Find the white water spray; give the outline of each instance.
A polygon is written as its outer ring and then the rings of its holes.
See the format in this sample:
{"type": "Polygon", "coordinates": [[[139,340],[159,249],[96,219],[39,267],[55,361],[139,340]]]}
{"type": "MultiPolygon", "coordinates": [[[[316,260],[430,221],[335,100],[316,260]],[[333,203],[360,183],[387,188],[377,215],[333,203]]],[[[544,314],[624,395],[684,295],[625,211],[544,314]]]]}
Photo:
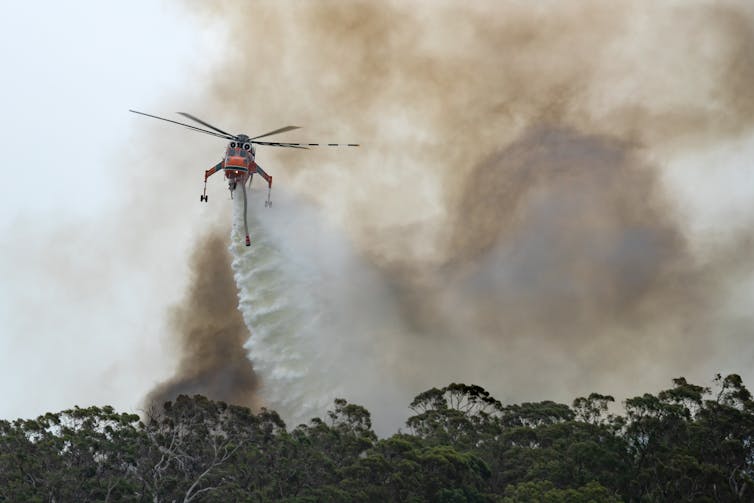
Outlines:
{"type": "Polygon", "coordinates": [[[400,426],[410,397],[410,389],[401,393],[389,369],[388,355],[393,351],[388,342],[397,340],[399,331],[398,317],[380,277],[358,258],[345,238],[326,225],[318,210],[278,192],[275,208],[263,208],[259,190],[249,190],[248,222],[252,243],[250,248],[243,245],[243,200],[235,198],[231,246],[232,266],[239,292],[239,308],[252,335],[246,345],[256,373],[262,378],[261,397],[266,406],[279,412],[289,425],[295,426],[316,416],[321,417],[338,396],[363,405],[380,418],[375,418],[386,431],[400,426]]]}

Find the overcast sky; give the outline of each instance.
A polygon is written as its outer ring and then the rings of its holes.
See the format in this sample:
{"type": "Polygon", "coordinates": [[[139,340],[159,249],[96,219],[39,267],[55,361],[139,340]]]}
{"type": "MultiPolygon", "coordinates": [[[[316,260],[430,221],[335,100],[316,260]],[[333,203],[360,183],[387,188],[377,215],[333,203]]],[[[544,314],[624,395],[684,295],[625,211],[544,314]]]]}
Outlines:
{"type": "MultiPolygon", "coordinates": [[[[131,411],[152,384],[170,372],[159,362],[165,350],[156,321],[162,318],[165,307],[181,293],[180,266],[163,264],[163,275],[149,279],[151,269],[119,261],[117,244],[111,242],[120,230],[107,229],[107,215],[116,215],[134,194],[124,169],[151,170],[154,165],[129,165],[125,161],[151,126],[127,110],[133,108],[162,113],[190,103],[201,90],[196,83],[218,49],[217,38],[198,18],[186,16],[177,2],[146,0],[123,2],[77,1],[4,2],[0,8],[0,61],[3,77],[0,81],[0,160],[4,177],[0,213],[0,418],[26,417],[79,404],[109,403],[131,411]],[[95,255],[113,254],[111,268],[89,268],[95,255]]],[[[176,258],[186,253],[186,244],[174,239],[176,258]]],[[[179,233],[189,233],[194,225],[189,217],[179,233]]]]}

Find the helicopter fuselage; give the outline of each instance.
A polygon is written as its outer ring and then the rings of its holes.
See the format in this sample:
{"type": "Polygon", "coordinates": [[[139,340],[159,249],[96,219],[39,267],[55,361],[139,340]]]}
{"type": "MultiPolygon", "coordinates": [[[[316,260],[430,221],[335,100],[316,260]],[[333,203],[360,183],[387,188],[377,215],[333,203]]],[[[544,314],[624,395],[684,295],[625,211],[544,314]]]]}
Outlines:
{"type": "Polygon", "coordinates": [[[227,179],[240,182],[245,183],[252,171],[252,167],[255,167],[254,157],[252,153],[241,148],[233,147],[228,146],[223,161],[223,170],[227,179]]]}

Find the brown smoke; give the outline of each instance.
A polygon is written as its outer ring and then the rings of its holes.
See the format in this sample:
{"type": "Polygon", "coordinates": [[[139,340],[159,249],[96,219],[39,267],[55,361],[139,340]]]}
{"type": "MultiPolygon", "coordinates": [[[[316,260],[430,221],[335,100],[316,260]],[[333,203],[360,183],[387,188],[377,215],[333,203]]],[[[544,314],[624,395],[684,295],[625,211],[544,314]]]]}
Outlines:
{"type": "Polygon", "coordinates": [[[507,277],[479,277],[464,295],[488,305],[495,310],[513,308],[511,313],[492,315],[500,324],[498,330],[511,329],[512,319],[529,304],[547,312],[547,322],[557,326],[580,318],[579,313],[589,309],[591,317],[634,317],[645,295],[680,297],[684,295],[669,277],[677,274],[690,278],[685,239],[669,216],[668,206],[659,190],[654,172],[623,144],[610,137],[582,134],[566,128],[539,126],[526,132],[515,142],[476,165],[462,186],[456,207],[452,208],[446,261],[433,272],[444,280],[473,277],[483,268],[512,269],[507,277]]]}
{"type": "Polygon", "coordinates": [[[159,405],[181,394],[200,394],[212,399],[253,407],[257,406],[256,393],[259,383],[243,346],[248,339],[249,333],[237,308],[238,302],[235,283],[231,269],[231,258],[227,248],[228,229],[220,228],[212,231],[198,240],[191,259],[192,275],[185,300],[173,310],[171,320],[172,334],[180,355],[177,369],[173,377],[157,386],[146,398],[147,405],[159,405]]]}
{"type": "Polygon", "coordinates": [[[232,121],[262,131],[290,123],[307,127],[289,140],[361,141],[361,151],[264,152],[267,164],[287,167],[277,172],[278,180],[331,211],[390,285],[408,329],[384,347],[398,347],[405,354],[391,357],[390,372],[403,376],[414,386],[438,385],[446,368],[497,381],[537,372],[525,384],[503,385],[507,393],[590,390],[595,381],[650,386],[677,372],[702,366],[721,327],[719,309],[730,281],[751,259],[745,235],[703,262],[694,254],[675,201],[661,177],[664,159],[749,133],[754,123],[754,11],[745,1],[707,2],[583,2],[298,2],[231,2],[199,6],[203,15],[219,17],[228,33],[228,61],[216,73],[210,104],[232,121]]]}

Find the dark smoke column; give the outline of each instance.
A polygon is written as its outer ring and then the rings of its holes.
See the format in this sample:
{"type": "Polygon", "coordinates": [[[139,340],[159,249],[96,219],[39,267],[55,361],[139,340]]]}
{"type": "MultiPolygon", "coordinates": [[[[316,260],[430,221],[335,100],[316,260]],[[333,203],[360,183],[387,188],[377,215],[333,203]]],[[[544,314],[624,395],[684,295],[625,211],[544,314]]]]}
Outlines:
{"type": "Polygon", "coordinates": [[[221,229],[211,231],[198,241],[191,259],[192,276],[185,299],[180,305],[175,307],[170,320],[172,335],[180,352],[178,368],[174,376],[151,391],[146,398],[146,406],[159,406],[181,394],[200,394],[212,399],[250,407],[257,406],[256,393],[259,383],[243,346],[249,337],[249,332],[237,307],[238,301],[236,287],[231,268],[231,257],[227,248],[227,231],[221,229]]]}

